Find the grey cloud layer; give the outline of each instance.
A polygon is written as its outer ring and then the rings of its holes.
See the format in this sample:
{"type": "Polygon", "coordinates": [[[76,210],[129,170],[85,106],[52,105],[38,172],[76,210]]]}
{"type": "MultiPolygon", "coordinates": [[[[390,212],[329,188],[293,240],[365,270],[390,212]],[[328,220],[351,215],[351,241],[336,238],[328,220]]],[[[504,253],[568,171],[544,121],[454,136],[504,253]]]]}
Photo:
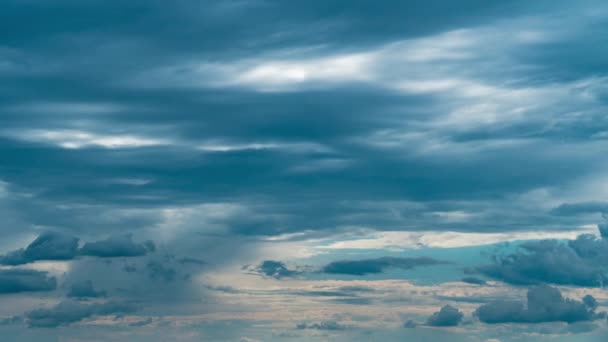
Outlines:
{"type": "Polygon", "coordinates": [[[63,325],[67,325],[81,321],[87,318],[99,315],[111,315],[131,313],[135,311],[136,307],[129,303],[113,302],[90,304],[85,304],[75,301],[67,300],[62,302],[51,308],[46,308],[38,309],[27,312],[25,316],[27,323],[30,327],[34,327],[49,328],[63,325]]]}
{"type": "MultiPolygon", "coordinates": [[[[530,16],[571,12],[558,3],[532,4],[522,1],[481,6],[475,1],[447,4],[416,4],[391,1],[381,5],[331,6],[315,2],[303,6],[272,1],[233,4],[181,2],[168,8],[157,1],[125,5],[93,1],[91,7],[68,1],[51,5],[31,4],[36,11],[12,1],[3,8],[3,25],[21,26],[27,13],[66,13],[89,20],[67,23],[40,14],[37,28],[12,29],[0,56],[7,82],[6,98],[1,101],[2,117],[0,177],[16,191],[34,196],[9,200],[27,224],[95,235],[100,228],[110,230],[121,224],[137,231],[164,222],[162,208],[221,202],[247,206],[255,215],[238,215],[221,219],[229,228],[227,234],[273,235],[313,229],[332,234],[337,227],[361,226],[379,229],[419,230],[430,229],[470,230],[555,229],[582,223],[585,214],[593,214],[601,205],[571,216],[573,209],[547,210],[530,193],[544,188],[561,203],[571,199],[552,188],[589,180],[601,167],[607,122],[603,119],[605,79],[595,76],[607,70],[601,55],[584,53],[587,42],[557,30],[565,20],[585,33],[605,26],[603,19],[591,16],[583,24],[574,16],[526,20],[530,16]],[[166,28],[152,38],[145,31],[169,19],[181,23],[180,28],[166,28]],[[123,13],[147,13],[134,22],[125,21],[123,13]],[[439,213],[464,212],[468,215],[455,220],[439,213]],[[419,26],[417,18],[432,16],[439,20],[419,26]],[[244,18],[237,26],[230,18],[234,14],[244,18]],[[154,79],[159,71],[170,73],[166,78],[154,79]],[[409,201],[416,205],[412,208],[394,204],[409,201]],[[189,39],[214,35],[215,39],[189,39]],[[352,69],[335,67],[352,63],[352,69]],[[583,65],[594,65],[593,73],[583,65]]],[[[595,1],[583,1],[579,13],[599,5],[595,1]]],[[[585,34],[599,46],[603,35],[585,34]]]]}

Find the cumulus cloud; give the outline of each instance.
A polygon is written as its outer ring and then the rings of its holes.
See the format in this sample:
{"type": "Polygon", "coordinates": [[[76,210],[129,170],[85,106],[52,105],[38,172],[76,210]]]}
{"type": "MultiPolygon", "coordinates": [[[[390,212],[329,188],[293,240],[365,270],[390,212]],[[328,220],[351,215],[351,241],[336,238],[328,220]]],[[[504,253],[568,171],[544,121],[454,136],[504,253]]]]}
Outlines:
{"type": "Polygon", "coordinates": [[[56,278],[48,276],[47,272],[31,270],[9,269],[11,270],[0,270],[0,293],[14,293],[40,291],[51,291],[55,289],[57,285],[56,278]]]}
{"type": "Polygon", "coordinates": [[[93,316],[110,315],[130,313],[135,311],[136,307],[128,303],[120,302],[111,302],[92,304],[85,304],[71,300],[65,300],[51,308],[43,308],[30,311],[25,314],[27,324],[31,327],[41,327],[48,328],[72,324],[93,316]]]}
{"type": "Polygon", "coordinates": [[[331,262],[321,268],[321,272],[325,273],[334,274],[361,275],[380,273],[389,268],[410,269],[422,266],[429,266],[441,264],[445,264],[445,262],[428,257],[407,258],[391,257],[381,257],[381,258],[357,260],[344,260],[331,262]]]}
{"type": "Polygon", "coordinates": [[[71,286],[69,291],[67,294],[68,297],[79,298],[90,298],[105,297],[107,292],[99,290],[99,291],[94,288],[92,281],[88,280],[87,281],[76,283],[71,286]]]}
{"type": "MultiPolygon", "coordinates": [[[[594,234],[581,234],[574,240],[564,242],[557,240],[545,240],[523,243],[516,252],[503,256],[495,256],[493,264],[480,266],[476,270],[487,276],[513,284],[522,285],[545,283],[586,286],[602,286],[608,278],[605,268],[601,265],[608,263],[608,240],[604,237],[598,239],[594,234]]],[[[605,234],[604,226],[600,226],[600,233],[605,234]]]]}
{"type": "Polygon", "coordinates": [[[439,327],[456,326],[463,320],[464,314],[457,309],[449,305],[445,305],[439,311],[434,313],[429,317],[427,321],[427,325],[439,327]]]}
{"type": "Polygon", "coordinates": [[[133,240],[132,235],[128,234],[129,235],[112,236],[104,240],[93,242],[87,242],[80,250],[80,254],[88,256],[103,257],[132,257],[144,255],[155,250],[155,245],[152,241],[148,241],[141,243],[135,243],[133,240]]]}
{"type": "Polygon", "coordinates": [[[45,232],[39,236],[24,249],[17,250],[0,257],[0,264],[9,265],[18,265],[30,263],[41,260],[67,260],[72,259],[77,255],[78,243],[79,239],[74,237],[55,232],[45,232]]]}
{"type": "Polygon", "coordinates": [[[546,285],[542,285],[528,290],[526,307],[522,301],[514,301],[504,300],[491,302],[481,306],[476,310],[475,315],[483,322],[492,324],[495,323],[531,323],[554,322],[560,321],[570,323],[582,321],[588,321],[605,316],[602,314],[596,314],[595,311],[597,304],[594,298],[589,295],[585,296],[582,301],[575,300],[563,297],[559,289],[546,285]]]}

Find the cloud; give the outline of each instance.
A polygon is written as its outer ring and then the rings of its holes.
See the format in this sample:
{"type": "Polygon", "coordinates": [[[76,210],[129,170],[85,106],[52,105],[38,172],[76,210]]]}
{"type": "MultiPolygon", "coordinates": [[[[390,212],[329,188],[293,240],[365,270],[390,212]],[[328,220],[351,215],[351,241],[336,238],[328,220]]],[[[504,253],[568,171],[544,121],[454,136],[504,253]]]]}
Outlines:
{"type": "Polygon", "coordinates": [[[519,285],[536,284],[545,282],[557,284],[587,286],[602,286],[608,278],[606,271],[601,265],[608,263],[608,239],[603,237],[598,239],[594,234],[583,234],[566,243],[558,240],[543,240],[523,243],[516,252],[502,256],[494,256],[494,264],[479,266],[476,270],[487,276],[513,284],[519,285]]]}
{"type": "MultiPolygon", "coordinates": [[[[356,2],[356,6],[334,6],[324,1],[290,2],[269,0],[138,2],[56,0],[50,7],[45,2],[8,0],[0,15],[0,77],[2,125],[0,129],[0,222],[2,252],[25,247],[0,259],[7,264],[35,263],[28,268],[62,268],[61,282],[70,286],[90,279],[95,286],[85,290],[158,303],[151,311],[178,316],[184,312],[215,317],[231,314],[263,319],[275,315],[276,296],[265,292],[261,306],[254,306],[255,286],[283,286],[328,277],[290,264],[311,261],[340,278],[365,280],[398,274],[419,278],[458,281],[457,267],[410,268],[432,265],[381,258],[386,249],[471,246],[461,260],[470,266],[482,244],[540,237],[571,238],[596,218],[606,199],[607,83],[606,5],[596,0],[567,5],[558,1],[481,2],[477,0],[356,2]],[[71,262],[43,263],[27,251],[22,239],[47,229],[89,239],[71,262]],[[164,250],[207,261],[209,266],[152,259],[151,248],[139,242],[153,237],[164,250]],[[231,284],[242,293],[208,293],[218,298],[194,304],[208,292],[197,280],[214,284],[231,284]],[[233,265],[252,264],[251,271],[270,279],[242,275],[233,265]],[[294,255],[318,253],[318,257],[296,262],[294,255]],[[110,238],[127,232],[143,239],[110,238]],[[191,273],[191,281],[181,281],[183,272],[191,273]],[[279,284],[274,279],[298,278],[279,284]],[[121,256],[138,258],[101,260],[121,256]]],[[[551,283],[593,286],[605,283],[603,243],[589,238],[578,241],[526,245],[480,270],[485,277],[515,284],[551,283]]],[[[379,289],[360,298],[334,297],[344,302],[370,304],[344,310],[381,312],[389,301],[379,289]]],[[[402,296],[409,306],[391,305],[390,310],[422,310],[421,305],[435,305],[438,295],[421,292],[402,296]]],[[[332,311],[347,306],[330,303],[329,290],[298,298],[298,308],[321,303],[332,311]]],[[[101,339],[119,339],[109,328],[86,327],[101,339]]],[[[468,292],[502,291],[502,286],[466,286],[468,292]]],[[[382,311],[376,324],[394,324],[393,313],[382,311]]],[[[427,256],[445,260],[446,250],[424,249],[427,256]]],[[[19,295],[19,309],[42,295],[19,295]]],[[[489,298],[472,294],[450,293],[451,297],[489,298]]],[[[231,337],[249,336],[269,340],[258,331],[231,337]]],[[[64,291],[42,294],[49,302],[64,291]]],[[[312,314],[289,321],[321,319],[312,314]]],[[[406,331],[413,335],[437,328],[406,331]]],[[[398,256],[419,256],[420,250],[398,256]]],[[[283,323],[265,322],[264,326],[279,326],[283,323]]],[[[62,338],[78,339],[68,331],[62,338]]]]}
{"type": "Polygon", "coordinates": [[[147,241],[143,243],[135,243],[132,239],[132,235],[122,235],[118,236],[111,236],[105,240],[94,242],[86,242],[79,251],[81,255],[100,257],[129,257],[142,256],[155,250],[155,244],[151,241],[147,241]]]}
{"type": "Polygon", "coordinates": [[[103,291],[99,291],[94,289],[92,281],[88,280],[86,281],[72,284],[68,293],[67,292],[67,297],[80,298],[90,298],[105,297],[107,292],[103,291]]]}
{"type": "Polygon", "coordinates": [[[568,333],[573,334],[582,334],[591,332],[598,328],[599,326],[593,323],[589,322],[576,322],[574,323],[568,324],[568,326],[563,328],[561,332],[561,333],[566,334],[568,333]]]}
{"type": "Polygon", "coordinates": [[[175,280],[177,273],[175,269],[162,263],[162,262],[155,260],[146,263],[146,269],[150,278],[163,280],[167,282],[170,282],[175,280]]]}
{"type": "Polygon", "coordinates": [[[130,313],[135,311],[136,307],[128,303],[120,302],[109,302],[97,304],[83,304],[79,302],[70,300],[63,301],[51,308],[43,308],[30,311],[25,314],[26,320],[29,327],[44,328],[49,328],[72,324],[83,320],[90,317],[101,315],[110,315],[130,313]]]}
{"type": "Polygon", "coordinates": [[[146,326],[149,325],[155,321],[150,317],[149,318],[135,322],[129,324],[129,326],[136,327],[146,326]]]}
{"type": "Polygon", "coordinates": [[[528,289],[527,300],[527,307],[522,302],[505,300],[492,302],[481,306],[476,310],[475,314],[482,322],[491,324],[498,323],[531,323],[554,322],[560,321],[570,323],[582,321],[589,321],[603,316],[595,313],[597,304],[594,298],[589,295],[585,296],[582,301],[564,298],[558,288],[544,285],[528,289]]]}
{"type": "Polygon", "coordinates": [[[382,258],[371,259],[334,261],[322,267],[320,271],[324,273],[333,274],[364,275],[368,274],[381,273],[389,268],[397,268],[407,270],[422,266],[429,266],[441,264],[445,264],[445,262],[427,257],[408,258],[390,257],[380,257],[382,258]]]}
{"type": "Polygon", "coordinates": [[[265,260],[253,269],[253,271],[263,276],[270,277],[278,279],[286,277],[292,277],[298,275],[300,272],[296,270],[289,269],[286,264],[280,261],[270,260],[265,260]]]}
{"type": "Polygon", "coordinates": [[[69,260],[74,258],[77,254],[78,242],[80,239],[55,232],[47,232],[40,235],[24,249],[17,250],[0,257],[0,264],[9,265],[18,265],[30,263],[41,260],[69,260]]]}
{"type": "Polygon", "coordinates": [[[55,289],[57,285],[56,277],[49,277],[46,271],[44,272],[32,270],[26,270],[14,269],[4,270],[0,270],[0,293],[16,293],[23,292],[46,291],[51,291],[55,289]]]}
{"type": "Polygon", "coordinates": [[[52,130],[29,130],[31,131],[17,132],[8,135],[16,139],[35,142],[53,144],[66,149],[77,149],[89,147],[98,147],[111,149],[130,148],[138,148],[161,145],[169,145],[170,142],[150,138],[126,135],[99,134],[85,131],[63,130],[58,131],[52,130]]]}
{"type": "Polygon", "coordinates": [[[207,264],[205,261],[197,258],[188,257],[184,257],[176,260],[179,263],[183,265],[187,265],[204,266],[207,264]]]}
{"type": "Polygon", "coordinates": [[[345,330],[346,328],[345,326],[334,320],[326,320],[318,323],[298,323],[296,326],[297,329],[304,329],[327,330],[331,330],[335,331],[340,330],[345,330]]]}
{"type": "Polygon", "coordinates": [[[1,319],[0,320],[0,325],[9,325],[22,324],[24,320],[23,317],[17,316],[13,316],[1,319]]]}
{"type": "Polygon", "coordinates": [[[403,327],[406,328],[411,329],[416,328],[418,324],[414,321],[412,320],[408,320],[404,323],[403,327]]]}
{"type": "Polygon", "coordinates": [[[80,255],[90,256],[103,258],[108,257],[131,257],[144,255],[155,250],[155,245],[152,241],[148,241],[141,243],[135,243],[132,239],[132,234],[124,235],[112,236],[105,240],[85,243],[82,248],[78,249],[78,238],[55,232],[47,232],[40,235],[24,249],[15,250],[0,257],[0,264],[13,266],[47,260],[70,260],[80,255]]]}
{"type": "Polygon", "coordinates": [[[461,281],[466,283],[480,285],[485,285],[488,283],[483,279],[482,279],[474,277],[465,277],[461,279],[461,281]]]}
{"type": "Polygon", "coordinates": [[[581,203],[566,203],[562,204],[557,207],[553,208],[551,211],[553,214],[565,216],[571,216],[588,213],[601,213],[608,212],[608,202],[583,202],[581,203]]]}
{"type": "Polygon", "coordinates": [[[427,325],[439,327],[456,326],[463,320],[464,314],[457,309],[449,305],[445,305],[439,311],[434,313],[429,317],[427,321],[427,325]]]}

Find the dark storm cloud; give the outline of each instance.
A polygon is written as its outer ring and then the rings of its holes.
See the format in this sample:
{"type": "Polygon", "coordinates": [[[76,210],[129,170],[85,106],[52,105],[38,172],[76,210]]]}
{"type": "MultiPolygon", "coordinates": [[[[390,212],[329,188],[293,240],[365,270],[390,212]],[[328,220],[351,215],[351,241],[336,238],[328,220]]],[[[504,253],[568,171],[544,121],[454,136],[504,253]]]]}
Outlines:
{"type": "Polygon", "coordinates": [[[0,257],[0,264],[9,265],[18,265],[25,264],[41,260],[68,260],[72,259],[77,255],[78,243],[79,239],[74,237],[54,232],[48,232],[40,235],[24,249],[17,250],[0,257]]]}
{"type": "Polygon", "coordinates": [[[137,308],[131,304],[122,302],[111,302],[91,304],[85,304],[75,301],[67,300],[62,302],[51,308],[35,309],[25,314],[26,320],[29,327],[40,328],[51,328],[75,323],[94,316],[103,315],[113,315],[130,313],[135,312],[137,308]]]}
{"type": "MultiPolygon", "coordinates": [[[[280,1],[246,1],[230,3],[219,1],[182,1],[169,7],[161,1],[134,2],[127,5],[116,1],[89,1],[82,3],[71,1],[62,1],[52,4],[42,2],[22,4],[16,1],[10,1],[5,4],[1,19],[4,34],[0,36],[7,45],[32,49],[37,48],[50,54],[67,54],[48,42],[63,37],[85,37],[89,39],[71,44],[95,44],[101,51],[113,37],[121,42],[135,42],[142,46],[154,47],[154,54],[148,56],[161,60],[169,55],[192,55],[196,53],[215,57],[247,53],[259,49],[294,46],[294,42],[307,45],[315,45],[331,42],[347,46],[358,45],[404,37],[418,36],[485,22],[499,18],[542,10],[544,1],[533,4],[523,1],[514,1],[507,4],[485,4],[481,7],[479,1],[467,0],[456,5],[435,0],[423,3],[391,1],[380,4],[372,4],[365,1],[359,1],[346,7],[342,4],[315,1],[304,4],[287,4],[280,1]],[[165,24],[178,22],[182,25],[164,25],[152,39],[149,34],[150,29],[165,24]],[[36,21],[39,25],[31,26],[23,24],[27,19],[36,21]],[[192,37],[202,36],[208,39],[194,41],[192,37]],[[271,34],[278,32],[285,34],[276,37],[271,34]],[[61,20],[65,18],[80,18],[76,20],[61,20]],[[238,16],[241,20],[235,21],[233,16],[238,16]]],[[[114,61],[114,67],[124,65],[137,66],[133,61],[114,61]]],[[[114,48],[128,49],[133,47],[124,43],[114,48]]]]}
{"type": "Polygon", "coordinates": [[[407,270],[423,266],[429,266],[441,264],[445,264],[446,262],[427,257],[410,258],[388,257],[380,257],[382,258],[357,260],[344,260],[332,262],[322,267],[320,271],[324,273],[335,274],[362,275],[378,273],[381,273],[389,268],[395,268],[407,270]]]}
{"type": "Polygon", "coordinates": [[[577,236],[577,239],[566,242],[555,240],[546,240],[527,242],[521,245],[515,253],[494,256],[494,264],[477,267],[477,271],[485,275],[511,284],[520,285],[543,283],[586,286],[602,286],[606,281],[608,276],[602,265],[608,262],[608,241],[605,237],[598,239],[595,235],[585,234],[577,236]]]}
{"type": "Polygon", "coordinates": [[[463,320],[464,314],[457,309],[449,305],[446,305],[440,309],[440,311],[434,313],[429,317],[427,321],[427,325],[432,326],[440,327],[457,326],[463,320]]]}
{"type": "Polygon", "coordinates": [[[564,298],[559,289],[546,285],[530,288],[527,295],[527,307],[521,301],[497,301],[482,305],[477,310],[475,314],[481,321],[489,324],[500,323],[536,323],[561,321],[569,323],[592,320],[601,317],[605,317],[605,314],[596,314],[595,311],[597,304],[594,298],[589,295],[585,296],[582,301],[564,298]]]}
{"type": "MultiPolygon", "coordinates": [[[[81,4],[72,1],[24,4],[11,1],[3,7],[1,24],[12,29],[1,35],[7,48],[0,50],[0,69],[8,86],[1,88],[2,128],[0,178],[34,196],[15,205],[30,224],[68,230],[77,236],[119,231],[127,225],[133,232],[163,221],[159,208],[205,202],[231,201],[258,205],[256,217],[244,215],[225,219],[232,235],[274,235],[312,229],[332,234],[337,226],[361,225],[377,229],[421,230],[430,227],[445,230],[508,230],[535,227],[553,229],[567,227],[570,219],[533,211],[524,213],[504,203],[508,198],[534,189],[572,182],[598,169],[597,148],[587,148],[585,154],[571,153],[546,154],[555,148],[547,127],[567,132],[574,145],[603,130],[599,120],[559,121],[560,125],[548,125],[545,120],[513,124],[505,122],[490,129],[436,129],[433,122],[451,109],[433,94],[401,94],[381,86],[351,82],[323,88],[265,92],[237,87],[218,88],[175,84],[164,78],[145,84],[124,82],[168,68],[201,82],[187,65],[201,63],[236,65],[248,58],[260,63],[275,58],[301,60],[381,48],[383,44],[491,24],[498,19],[564,11],[558,3],[514,1],[507,4],[483,4],[473,0],[450,5],[439,1],[421,4],[395,1],[373,5],[363,2],[347,6],[317,2],[291,5],[276,1],[226,3],[185,1],[168,6],[158,1],[123,4],[94,1],[81,4]],[[449,147],[444,155],[423,154],[409,143],[398,142],[395,150],[370,147],[373,134],[392,130],[408,135],[421,134],[420,141],[438,137],[438,145],[449,147]],[[529,146],[510,146],[460,157],[453,153],[463,143],[519,140],[534,137],[529,146]],[[470,222],[445,222],[430,213],[439,206],[461,211],[463,207],[486,214],[471,217],[470,222]],[[361,204],[385,200],[423,202],[422,210],[397,212],[390,206],[361,212],[361,204]],[[276,144],[279,148],[206,151],[197,148],[210,142],[221,145],[276,144]],[[159,144],[108,148],[119,136],[146,138],[159,144]],[[67,148],[61,134],[72,129],[77,139],[93,139],[78,148],[67,148]],[[34,28],[22,26],[33,19],[38,23],[34,28]],[[61,13],[76,19],[61,21],[61,13]]],[[[446,62],[448,69],[464,70],[449,76],[469,78],[489,85],[510,83],[504,73],[508,73],[523,87],[538,85],[555,76],[551,71],[521,75],[511,64],[496,69],[493,55],[451,60],[449,54],[429,64],[446,62]]],[[[520,58],[540,68],[545,58],[577,70],[573,61],[558,60],[564,51],[576,55],[578,61],[585,61],[581,51],[569,45],[584,44],[566,36],[568,49],[555,43],[549,51],[531,44],[506,53],[517,66],[520,58]]],[[[405,66],[400,63],[382,68],[387,82],[405,66]]],[[[580,7],[593,6],[594,2],[583,2],[580,7]]],[[[601,58],[595,58],[594,65],[602,66],[601,58]]]]}
{"type": "Polygon", "coordinates": [[[45,272],[30,270],[11,269],[9,270],[0,270],[0,293],[12,293],[46,291],[51,291],[55,289],[57,285],[56,278],[50,276],[45,272]]]}
{"type": "Polygon", "coordinates": [[[79,251],[81,255],[100,257],[129,257],[142,256],[155,250],[155,245],[152,241],[148,241],[141,243],[134,243],[132,235],[121,235],[119,236],[111,236],[105,240],[94,242],[86,242],[79,251]]]}

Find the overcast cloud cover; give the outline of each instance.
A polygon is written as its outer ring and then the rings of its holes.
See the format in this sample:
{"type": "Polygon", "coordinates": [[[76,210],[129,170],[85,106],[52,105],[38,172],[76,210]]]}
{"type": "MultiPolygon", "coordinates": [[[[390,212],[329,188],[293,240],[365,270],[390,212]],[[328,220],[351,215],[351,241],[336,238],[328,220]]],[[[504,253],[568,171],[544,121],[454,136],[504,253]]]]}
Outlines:
{"type": "Polygon", "coordinates": [[[11,341],[441,341],[603,341],[607,336],[608,229],[608,4],[600,0],[562,1],[294,1],[250,0],[195,1],[7,0],[0,3],[0,220],[0,336],[11,341]]]}

